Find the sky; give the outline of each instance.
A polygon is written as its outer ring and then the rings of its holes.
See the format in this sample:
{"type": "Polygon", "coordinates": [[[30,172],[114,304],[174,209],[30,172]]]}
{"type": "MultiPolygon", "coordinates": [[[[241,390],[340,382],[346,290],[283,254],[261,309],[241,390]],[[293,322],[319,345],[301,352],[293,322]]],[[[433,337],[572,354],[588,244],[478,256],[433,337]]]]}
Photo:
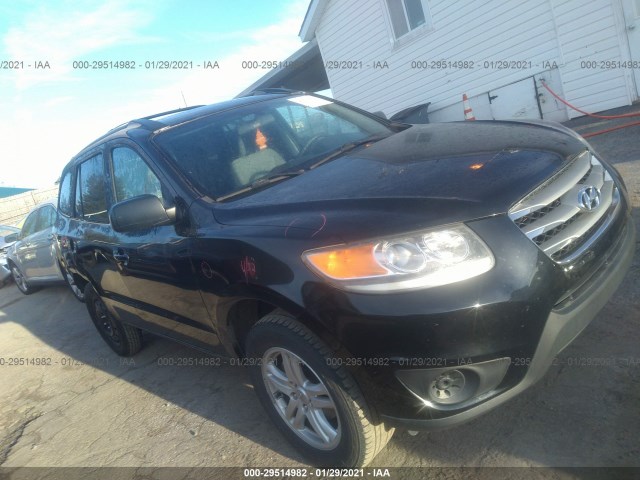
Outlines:
{"type": "Polygon", "coordinates": [[[52,186],[66,163],[85,146],[108,130],[129,120],[189,105],[213,103],[232,98],[270,70],[242,68],[242,61],[283,60],[303,46],[298,34],[310,0],[86,0],[18,1],[0,2],[0,145],[2,152],[0,163],[0,186],[39,188],[52,186]],[[153,62],[180,61],[190,69],[170,70],[153,68],[153,62]],[[117,69],[107,62],[130,62],[136,69],[117,69]],[[81,68],[98,66],[107,65],[106,69],[81,68]]]}

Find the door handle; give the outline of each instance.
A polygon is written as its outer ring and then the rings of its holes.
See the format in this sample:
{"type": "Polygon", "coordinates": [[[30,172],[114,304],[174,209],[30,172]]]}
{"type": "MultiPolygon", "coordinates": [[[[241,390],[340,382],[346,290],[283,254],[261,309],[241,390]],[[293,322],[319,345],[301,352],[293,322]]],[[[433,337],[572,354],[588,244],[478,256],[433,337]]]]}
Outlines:
{"type": "Polygon", "coordinates": [[[635,29],[636,27],[635,23],[633,24],[631,24],[627,26],[627,30],[631,31],[635,29]]]}
{"type": "Polygon", "coordinates": [[[116,262],[120,263],[126,266],[128,265],[129,257],[130,256],[125,253],[121,251],[123,250],[114,250],[113,255],[114,258],[116,262]]]}

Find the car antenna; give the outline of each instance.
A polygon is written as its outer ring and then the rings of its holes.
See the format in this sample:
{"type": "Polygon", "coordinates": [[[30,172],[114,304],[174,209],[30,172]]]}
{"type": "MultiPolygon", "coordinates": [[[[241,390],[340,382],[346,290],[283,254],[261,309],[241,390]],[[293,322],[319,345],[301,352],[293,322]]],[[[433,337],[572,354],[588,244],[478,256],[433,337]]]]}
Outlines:
{"type": "Polygon", "coordinates": [[[181,95],[186,109],[188,106],[183,92],[181,89],[181,95]]]}

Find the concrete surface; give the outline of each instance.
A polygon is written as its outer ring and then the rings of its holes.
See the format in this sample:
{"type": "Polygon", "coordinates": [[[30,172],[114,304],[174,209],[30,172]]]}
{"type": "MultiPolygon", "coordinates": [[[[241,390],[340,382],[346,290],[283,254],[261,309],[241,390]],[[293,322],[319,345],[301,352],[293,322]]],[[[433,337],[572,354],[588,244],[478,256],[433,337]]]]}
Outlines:
{"type": "MultiPolygon", "coordinates": [[[[142,467],[179,466],[191,467],[220,466],[284,467],[305,465],[304,460],[286,443],[267,418],[251,388],[246,372],[241,367],[165,366],[166,359],[205,359],[209,357],[166,340],[147,335],[147,347],[132,360],[122,360],[112,353],[97,334],[84,307],[62,286],[46,288],[28,297],[21,295],[13,284],[0,289],[0,377],[0,465],[4,467],[35,466],[131,466],[142,467]],[[8,365],[11,358],[43,359],[51,365],[8,365]]],[[[565,350],[543,380],[524,394],[469,424],[446,431],[411,436],[398,431],[385,450],[374,460],[373,466],[493,467],[520,466],[640,466],[640,259],[639,255],[620,289],[591,325],[565,350]]],[[[636,223],[640,227],[640,126],[591,139],[592,144],[622,172],[632,196],[636,223]]],[[[468,471],[449,469],[440,478],[466,478],[468,471]]]]}

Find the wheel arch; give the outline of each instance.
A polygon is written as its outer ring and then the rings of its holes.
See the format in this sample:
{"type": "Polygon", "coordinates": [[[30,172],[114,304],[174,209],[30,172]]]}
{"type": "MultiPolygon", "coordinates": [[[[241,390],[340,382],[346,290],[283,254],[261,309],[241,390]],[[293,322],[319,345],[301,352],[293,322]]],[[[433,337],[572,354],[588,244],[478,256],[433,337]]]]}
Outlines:
{"type": "Polygon", "coordinates": [[[308,328],[325,342],[336,352],[344,350],[344,348],[333,333],[323,324],[308,313],[304,308],[289,300],[277,294],[248,296],[239,297],[218,307],[217,317],[219,319],[218,326],[221,340],[229,352],[241,357],[245,357],[244,345],[247,335],[252,327],[263,317],[278,310],[289,315],[308,328]]]}

